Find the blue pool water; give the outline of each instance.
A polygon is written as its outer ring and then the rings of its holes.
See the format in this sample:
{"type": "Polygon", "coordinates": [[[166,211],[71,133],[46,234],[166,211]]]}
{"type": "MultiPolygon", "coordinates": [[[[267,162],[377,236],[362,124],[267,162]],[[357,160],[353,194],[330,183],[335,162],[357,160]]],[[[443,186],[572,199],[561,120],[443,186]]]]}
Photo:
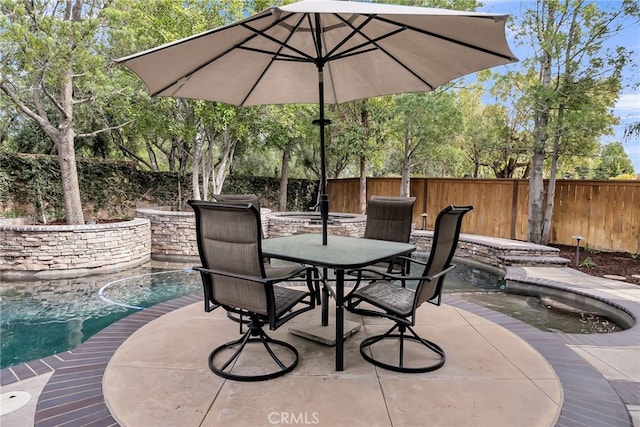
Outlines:
{"type": "MultiPolygon", "coordinates": [[[[0,283],[0,368],[48,356],[72,349],[102,329],[132,313],[155,304],[195,292],[201,293],[200,274],[187,268],[160,268],[148,265],[121,273],[76,279],[24,282],[0,283]]],[[[499,274],[472,266],[460,265],[446,278],[445,291],[517,318],[543,330],[573,333],[609,333],[621,329],[604,317],[590,315],[578,316],[559,313],[546,307],[538,298],[504,294],[504,280],[499,274]]]]}
{"type": "Polygon", "coordinates": [[[201,290],[200,274],[182,269],[168,270],[149,267],[141,267],[127,272],[128,278],[121,274],[102,275],[85,278],[0,284],[0,368],[48,356],[72,349],[109,325],[139,310],[169,300],[201,290]],[[99,296],[101,288],[103,299],[99,296]]]}

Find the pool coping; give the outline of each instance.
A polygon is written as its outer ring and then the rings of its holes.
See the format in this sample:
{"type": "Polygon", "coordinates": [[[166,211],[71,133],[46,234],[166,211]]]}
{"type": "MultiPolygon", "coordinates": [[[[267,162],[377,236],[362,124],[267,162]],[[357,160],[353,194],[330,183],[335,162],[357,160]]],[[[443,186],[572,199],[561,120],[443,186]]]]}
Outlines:
{"type": "MultiPolygon", "coordinates": [[[[558,376],[564,393],[563,405],[556,426],[561,427],[576,426],[633,426],[627,405],[640,405],[640,383],[626,380],[608,380],[594,367],[570,347],[576,345],[590,345],[600,347],[628,346],[640,342],[640,322],[627,330],[611,334],[592,334],[588,335],[544,332],[519,320],[464,300],[451,294],[445,294],[442,302],[478,315],[511,331],[535,348],[550,364],[558,376]]],[[[37,400],[34,426],[50,426],[68,423],[97,426],[112,426],[117,424],[107,409],[102,392],[102,378],[111,357],[122,343],[139,328],[169,312],[202,300],[199,292],[162,303],[128,316],[102,330],[73,350],[0,370],[0,385],[7,385],[43,374],[54,372],[37,400]]],[[[576,283],[570,284],[546,278],[528,276],[526,269],[521,267],[509,267],[506,273],[507,278],[539,286],[552,287],[582,294],[622,308],[632,314],[636,321],[640,315],[640,303],[576,283]]],[[[571,269],[567,269],[587,277],[593,277],[571,269]]]]}

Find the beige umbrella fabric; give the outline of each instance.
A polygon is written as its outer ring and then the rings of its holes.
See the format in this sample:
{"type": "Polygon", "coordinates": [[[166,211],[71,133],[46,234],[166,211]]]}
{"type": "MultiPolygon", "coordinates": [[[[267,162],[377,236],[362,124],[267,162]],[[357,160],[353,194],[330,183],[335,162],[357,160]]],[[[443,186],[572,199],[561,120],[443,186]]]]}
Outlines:
{"type": "Polygon", "coordinates": [[[324,137],[324,103],[335,103],[397,93],[430,91],[451,80],[480,70],[517,61],[504,38],[507,15],[501,15],[384,4],[328,0],[305,0],[284,6],[270,8],[243,20],[117,60],[137,74],[146,84],[151,95],[211,100],[242,106],[270,104],[319,103],[319,115],[321,151],[321,211],[323,219],[323,239],[326,245],[326,225],[328,214],[324,137]]]}

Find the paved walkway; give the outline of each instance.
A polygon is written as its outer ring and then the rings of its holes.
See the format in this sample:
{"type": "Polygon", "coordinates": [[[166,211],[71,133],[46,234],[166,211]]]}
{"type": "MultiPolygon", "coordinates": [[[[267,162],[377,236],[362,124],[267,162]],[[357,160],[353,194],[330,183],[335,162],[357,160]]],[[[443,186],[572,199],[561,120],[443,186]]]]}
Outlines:
{"type": "MultiPolygon", "coordinates": [[[[236,335],[238,327],[219,314],[204,314],[199,294],[165,303],[132,315],[104,330],[73,351],[2,371],[2,392],[29,391],[35,396],[27,406],[1,417],[1,426],[95,425],[166,426],[183,425],[290,425],[294,424],[407,426],[428,424],[496,426],[640,426],[640,325],[619,333],[603,335],[578,335],[545,333],[512,318],[447,295],[442,307],[425,307],[418,316],[421,330],[447,350],[447,364],[436,372],[418,375],[401,375],[378,370],[362,360],[356,345],[368,333],[381,328],[368,317],[363,330],[347,341],[346,370],[342,373],[333,372],[333,350],[288,334],[286,325],[276,332],[301,349],[301,362],[294,372],[275,380],[251,384],[223,381],[207,370],[206,357],[215,344],[236,335]]],[[[506,276],[516,283],[532,283],[552,290],[565,288],[610,303],[637,319],[640,315],[640,287],[626,283],[588,276],[569,268],[511,267],[506,276]]]]}

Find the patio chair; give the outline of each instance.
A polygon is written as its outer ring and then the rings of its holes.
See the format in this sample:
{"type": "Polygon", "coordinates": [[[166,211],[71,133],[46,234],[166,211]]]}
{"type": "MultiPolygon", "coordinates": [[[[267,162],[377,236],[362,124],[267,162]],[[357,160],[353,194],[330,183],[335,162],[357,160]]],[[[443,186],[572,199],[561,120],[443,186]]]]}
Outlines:
{"type": "MultiPolygon", "coordinates": [[[[408,243],[410,238],[413,214],[413,208],[416,198],[410,197],[372,196],[369,200],[367,207],[367,216],[364,235],[364,238],[408,243]]],[[[374,279],[383,278],[378,272],[389,273],[393,272],[402,273],[407,263],[402,259],[395,259],[387,262],[381,262],[369,267],[367,271],[361,271],[357,281],[358,283],[363,279],[374,279]]]]}
{"type": "MultiPolygon", "coordinates": [[[[209,366],[212,371],[223,378],[241,381],[259,381],[278,377],[291,371],[298,363],[298,352],[290,343],[270,338],[262,328],[267,325],[273,331],[295,316],[315,308],[315,291],[312,284],[313,267],[299,265],[267,268],[263,261],[260,216],[258,211],[250,202],[245,205],[190,200],[188,203],[195,211],[198,248],[202,266],[193,268],[201,273],[204,291],[205,311],[210,312],[219,306],[230,312],[249,317],[248,330],[240,339],[231,341],[216,347],[209,356],[209,366]],[[236,371],[247,365],[238,360],[248,344],[257,344],[264,347],[278,367],[265,373],[249,373],[236,371]],[[277,285],[288,280],[300,280],[302,274],[309,290],[301,290],[277,285]],[[220,357],[229,352],[233,353],[228,357],[220,357]],[[293,360],[283,361],[283,357],[293,360]]],[[[248,366],[254,370],[256,366],[248,366]]]]}
{"type": "MultiPolygon", "coordinates": [[[[258,196],[254,194],[213,194],[213,201],[231,204],[242,204],[251,203],[257,210],[260,214],[261,208],[258,196]]],[[[284,260],[272,260],[266,257],[264,259],[266,272],[269,276],[269,271],[273,268],[279,269],[286,266],[290,268],[299,268],[303,266],[302,264],[292,262],[284,260]]],[[[246,322],[242,316],[236,317],[233,313],[228,313],[228,317],[239,322],[240,322],[240,333],[242,333],[242,324],[246,322]]],[[[320,290],[318,285],[318,289],[316,290],[317,298],[316,296],[317,303],[320,303],[320,290]]],[[[261,237],[264,238],[264,229],[261,228],[261,237]]],[[[317,276],[315,282],[317,285],[317,276]]]]}
{"type": "Polygon", "coordinates": [[[243,204],[250,203],[260,212],[261,207],[259,199],[257,195],[253,194],[213,194],[213,201],[220,202],[230,204],[243,204]]]}
{"type": "Polygon", "coordinates": [[[432,247],[427,262],[422,262],[409,258],[405,261],[425,266],[423,273],[418,276],[375,272],[384,275],[384,279],[374,281],[360,288],[357,288],[347,296],[346,309],[357,314],[384,317],[394,321],[394,325],[384,334],[372,336],[363,340],[360,345],[360,352],[364,359],[377,366],[394,371],[412,373],[433,371],[443,366],[445,362],[445,351],[433,342],[419,336],[413,328],[417,310],[425,301],[440,306],[442,289],[445,275],[455,268],[451,263],[459,238],[461,223],[464,215],[474,208],[470,206],[449,206],[439,213],[436,220],[432,247]],[[427,348],[432,355],[427,354],[423,361],[421,352],[420,366],[407,366],[404,355],[406,341],[410,341],[427,348]],[[376,343],[385,340],[395,340],[398,339],[399,351],[397,363],[376,357],[376,343]],[[418,282],[412,290],[412,281],[418,282]]]}

